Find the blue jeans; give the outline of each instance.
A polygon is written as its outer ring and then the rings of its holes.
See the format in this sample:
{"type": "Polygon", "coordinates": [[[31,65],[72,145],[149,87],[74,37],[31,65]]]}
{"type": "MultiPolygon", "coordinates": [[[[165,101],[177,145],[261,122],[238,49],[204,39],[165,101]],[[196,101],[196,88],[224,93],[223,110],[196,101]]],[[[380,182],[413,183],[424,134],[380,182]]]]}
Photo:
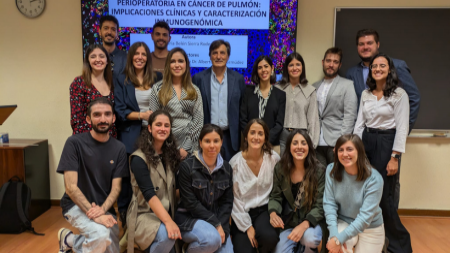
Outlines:
{"type": "MultiPolygon", "coordinates": [[[[315,252],[314,249],[316,249],[320,243],[322,239],[322,232],[321,228],[318,224],[316,227],[311,227],[306,230],[300,240],[301,247],[294,253],[310,253],[315,252]]],[[[274,253],[293,253],[295,247],[299,244],[287,238],[291,232],[292,232],[293,228],[284,230],[280,234],[280,240],[277,245],[275,249],[274,253]]]]}
{"type": "Polygon", "coordinates": [[[117,224],[111,228],[107,228],[103,225],[97,223],[89,219],[83,211],[76,205],[63,215],[71,225],[79,230],[81,234],[77,235],[74,234],[73,243],[73,251],[86,253],[91,252],[119,253],[119,228],[117,224]]]}
{"type": "Polygon", "coordinates": [[[181,231],[182,240],[189,245],[186,252],[189,253],[212,253],[210,252],[219,253],[233,253],[233,246],[230,237],[226,238],[226,244],[221,244],[221,238],[216,228],[207,222],[202,220],[197,220],[192,230],[190,231],[181,231]]]}
{"type": "Polygon", "coordinates": [[[145,252],[150,253],[168,253],[172,250],[173,246],[174,248],[175,240],[168,238],[168,233],[164,224],[162,222],[155,237],[153,242],[150,246],[150,247],[145,250],[145,252]]]}

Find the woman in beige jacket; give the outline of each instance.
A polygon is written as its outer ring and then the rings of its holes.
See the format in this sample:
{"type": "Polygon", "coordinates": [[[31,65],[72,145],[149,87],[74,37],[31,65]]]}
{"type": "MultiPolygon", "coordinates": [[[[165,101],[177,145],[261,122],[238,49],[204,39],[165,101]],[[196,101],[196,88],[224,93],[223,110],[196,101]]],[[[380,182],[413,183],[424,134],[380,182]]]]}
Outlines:
{"type": "Polygon", "coordinates": [[[174,246],[176,239],[182,239],[180,231],[173,219],[176,208],[176,199],[175,174],[181,159],[180,153],[177,149],[177,144],[171,130],[172,124],[172,119],[169,113],[163,110],[157,110],[151,114],[148,120],[148,129],[142,132],[138,140],[138,149],[130,157],[130,166],[131,182],[133,190],[133,196],[127,213],[128,235],[128,252],[133,252],[134,243],[142,250],[149,253],[169,253],[174,246]]]}

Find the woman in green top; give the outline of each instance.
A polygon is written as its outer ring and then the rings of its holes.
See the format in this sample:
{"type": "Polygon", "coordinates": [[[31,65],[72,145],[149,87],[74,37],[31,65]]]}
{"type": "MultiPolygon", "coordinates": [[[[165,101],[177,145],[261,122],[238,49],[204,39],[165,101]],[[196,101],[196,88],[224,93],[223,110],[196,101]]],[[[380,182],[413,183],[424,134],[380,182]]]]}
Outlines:
{"type": "MultiPolygon", "coordinates": [[[[323,166],[317,161],[311,138],[305,130],[296,129],[289,134],[286,144],[286,149],[280,161],[275,167],[273,183],[273,189],[271,193],[268,206],[270,217],[270,222],[273,227],[281,229],[280,240],[275,249],[275,253],[297,252],[296,248],[302,247],[301,252],[317,252],[317,247],[321,240],[326,243],[328,234],[324,217],[323,202],[322,202],[324,190],[325,178],[325,172],[323,166]]],[[[326,252],[326,248],[323,244],[321,252],[326,252]]]]}

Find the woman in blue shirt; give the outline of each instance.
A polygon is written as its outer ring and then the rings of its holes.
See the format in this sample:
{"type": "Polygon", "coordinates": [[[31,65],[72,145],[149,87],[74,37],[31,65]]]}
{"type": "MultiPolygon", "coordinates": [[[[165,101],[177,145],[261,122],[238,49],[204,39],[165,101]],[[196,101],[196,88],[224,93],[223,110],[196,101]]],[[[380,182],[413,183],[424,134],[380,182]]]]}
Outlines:
{"type": "Polygon", "coordinates": [[[354,134],[340,136],[336,143],[334,157],[335,163],[329,164],[326,173],[326,179],[324,197],[324,206],[325,216],[328,227],[330,233],[329,240],[326,246],[330,253],[337,253],[341,252],[348,253],[378,253],[382,250],[385,240],[385,235],[381,208],[379,206],[383,190],[383,179],[376,169],[372,168],[367,159],[365,153],[364,146],[360,138],[354,134]]]}

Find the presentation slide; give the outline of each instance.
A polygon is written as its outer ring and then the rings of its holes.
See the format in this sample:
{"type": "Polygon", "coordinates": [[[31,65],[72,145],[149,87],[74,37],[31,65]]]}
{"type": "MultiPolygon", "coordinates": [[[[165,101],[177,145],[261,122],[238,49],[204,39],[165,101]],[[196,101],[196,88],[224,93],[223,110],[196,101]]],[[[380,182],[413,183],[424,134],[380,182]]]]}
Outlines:
{"type": "MultiPolygon", "coordinates": [[[[247,46],[248,36],[244,35],[234,35],[236,36],[228,35],[181,35],[175,34],[171,36],[171,40],[168,46],[169,50],[175,47],[180,47],[184,49],[188,55],[190,61],[191,67],[202,67],[206,68],[211,66],[211,63],[209,55],[209,47],[212,42],[219,39],[222,39],[229,42],[232,49],[227,66],[231,68],[247,68],[247,46]]],[[[152,52],[154,49],[154,45],[150,34],[130,34],[130,44],[141,41],[146,43],[152,52]]]]}
{"type": "Polygon", "coordinates": [[[243,74],[247,83],[250,83],[250,76],[255,59],[261,55],[269,55],[273,60],[276,67],[276,73],[280,75],[285,57],[295,51],[297,19],[297,0],[259,0],[237,1],[230,0],[222,1],[201,1],[179,0],[174,1],[166,0],[157,1],[153,0],[97,0],[91,1],[81,0],[82,20],[83,50],[93,43],[101,43],[98,31],[100,17],[104,15],[113,15],[119,20],[119,39],[116,44],[120,50],[127,51],[134,42],[141,41],[145,42],[153,52],[154,45],[151,36],[153,25],[159,21],[166,21],[171,28],[171,41],[168,48],[180,47],[184,49],[188,55],[191,65],[191,71],[192,75],[212,66],[209,55],[209,46],[213,40],[223,39],[229,42],[231,46],[231,53],[227,66],[243,74]]]}

